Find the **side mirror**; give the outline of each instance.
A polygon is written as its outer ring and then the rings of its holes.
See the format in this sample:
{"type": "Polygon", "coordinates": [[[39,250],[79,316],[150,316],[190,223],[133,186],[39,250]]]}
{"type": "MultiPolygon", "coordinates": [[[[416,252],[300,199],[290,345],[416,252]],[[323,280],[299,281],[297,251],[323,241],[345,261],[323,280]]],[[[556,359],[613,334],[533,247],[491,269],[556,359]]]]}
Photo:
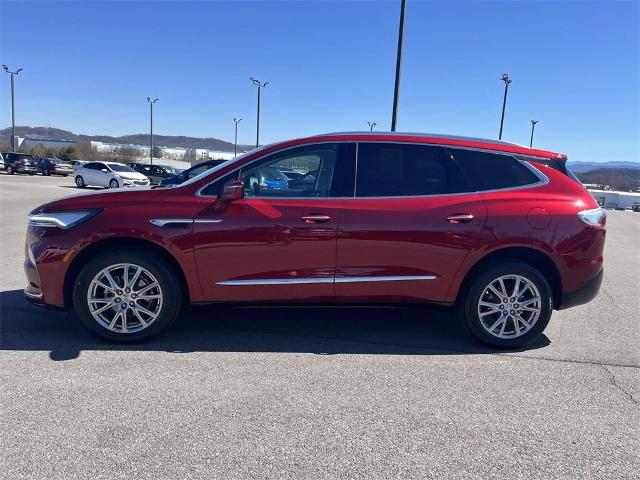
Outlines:
{"type": "Polygon", "coordinates": [[[221,200],[227,202],[231,202],[240,199],[244,197],[244,183],[240,180],[233,180],[223,186],[222,191],[220,196],[221,200]]]}
{"type": "Polygon", "coordinates": [[[107,173],[108,173],[108,170],[106,169],[101,169],[102,172],[107,173]]]}

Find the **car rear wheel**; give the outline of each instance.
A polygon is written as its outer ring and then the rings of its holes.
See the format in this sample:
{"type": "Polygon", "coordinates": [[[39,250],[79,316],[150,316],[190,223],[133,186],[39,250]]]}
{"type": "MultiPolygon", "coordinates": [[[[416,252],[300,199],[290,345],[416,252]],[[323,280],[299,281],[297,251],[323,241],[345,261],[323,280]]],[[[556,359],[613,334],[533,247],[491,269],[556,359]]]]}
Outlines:
{"type": "Polygon", "coordinates": [[[114,189],[120,188],[117,180],[113,179],[109,182],[109,188],[114,189]]]}
{"type": "Polygon", "coordinates": [[[83,325],[94,333],[106,339],[119,342],[136,342],[153,337],[169,327],[178,318],[182,304],[182,290],[175,287],[178,281],[177,276],[173,269],[156,257],[135,249],[109,251],[89,261],[81,271],[76,280],[73,292],[74,307],[83,325]]]}
{"type": "Polygon", "coordinates": [[[542,274],[530,265],[514,262],[505,262],[486,269],[473,280],[464,300],[464,311],[465,323],[473,335],[483,343],[500,348],[516,348],[532,341],[538,337],[547,326],[552,312],[552,295],[550,286],[542,274]]]}
{"type": "Polygon", "coordinates": [[[45,169],[43,172],[44,176],[50,176],[51,174],[50,170],[49,169],[45,169]]]}
{"type": "Polygon", "coordinates": [[[76,186],[79,188],[85,188],[85,183],[82,177],[80,176],[76,176],[75,179],[76,186]]]}

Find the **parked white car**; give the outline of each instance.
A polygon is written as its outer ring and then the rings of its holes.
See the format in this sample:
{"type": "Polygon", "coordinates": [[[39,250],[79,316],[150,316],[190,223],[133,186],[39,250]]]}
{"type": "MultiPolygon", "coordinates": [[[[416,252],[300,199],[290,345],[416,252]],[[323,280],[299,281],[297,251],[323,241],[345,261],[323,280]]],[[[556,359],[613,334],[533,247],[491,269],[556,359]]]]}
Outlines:
{"type": "Polygon", "coordinates": [[[135,187],[141,187],[150,185],[149,179],[144,175],[123,164],[112,162],[91,162],[86,164],[77,166],[75,173],[75,183],[78,188],[83,188],[86,186],[98,186],[110,188],[135,187]]]}

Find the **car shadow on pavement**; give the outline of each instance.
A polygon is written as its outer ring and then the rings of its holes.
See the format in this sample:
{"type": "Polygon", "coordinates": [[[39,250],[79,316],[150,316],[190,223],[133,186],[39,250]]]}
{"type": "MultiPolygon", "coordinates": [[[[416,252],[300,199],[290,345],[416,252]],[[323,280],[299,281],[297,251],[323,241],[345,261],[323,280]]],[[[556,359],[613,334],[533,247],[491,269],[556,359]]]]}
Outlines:
{"type": "MultiPolygon", "coordinates": [[[[0,350],[49,351],[51,360],[59,361],[75,359],[84,350],[192,352],[260,352],[307,353],[323,355],[347,354],[422,355],[494,354],[502,350],[484,347],[473,339],[451,311],[441,308],[421,306],[383,308],[352,306],[325,308],[321,307],[241,306],[207,306],[189,308],[178,322],[162,335],[143,343],[124,345],[106,342],[86,331],[72,312],[61,312],[42,309],[26,301],[21,290],[0,292],[0,350]]],[[[536,341],[517,351],[538,349],[548,345],[550,341],[544,334],[536,341]]]]}

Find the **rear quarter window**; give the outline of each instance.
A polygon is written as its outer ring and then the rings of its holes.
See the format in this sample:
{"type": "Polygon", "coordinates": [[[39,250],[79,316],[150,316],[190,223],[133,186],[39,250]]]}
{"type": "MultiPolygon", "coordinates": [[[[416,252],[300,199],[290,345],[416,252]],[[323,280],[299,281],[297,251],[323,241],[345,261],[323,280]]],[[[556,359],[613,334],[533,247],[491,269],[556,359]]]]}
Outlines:
{"type": "Polygon", "coordinates": [[[451,149],[451,154],[462,168],[478,191],[496,190],[508,188],[521,187],[538,183],[540,179],[527,167],[512,156],[479,151],[451,149]]]}

